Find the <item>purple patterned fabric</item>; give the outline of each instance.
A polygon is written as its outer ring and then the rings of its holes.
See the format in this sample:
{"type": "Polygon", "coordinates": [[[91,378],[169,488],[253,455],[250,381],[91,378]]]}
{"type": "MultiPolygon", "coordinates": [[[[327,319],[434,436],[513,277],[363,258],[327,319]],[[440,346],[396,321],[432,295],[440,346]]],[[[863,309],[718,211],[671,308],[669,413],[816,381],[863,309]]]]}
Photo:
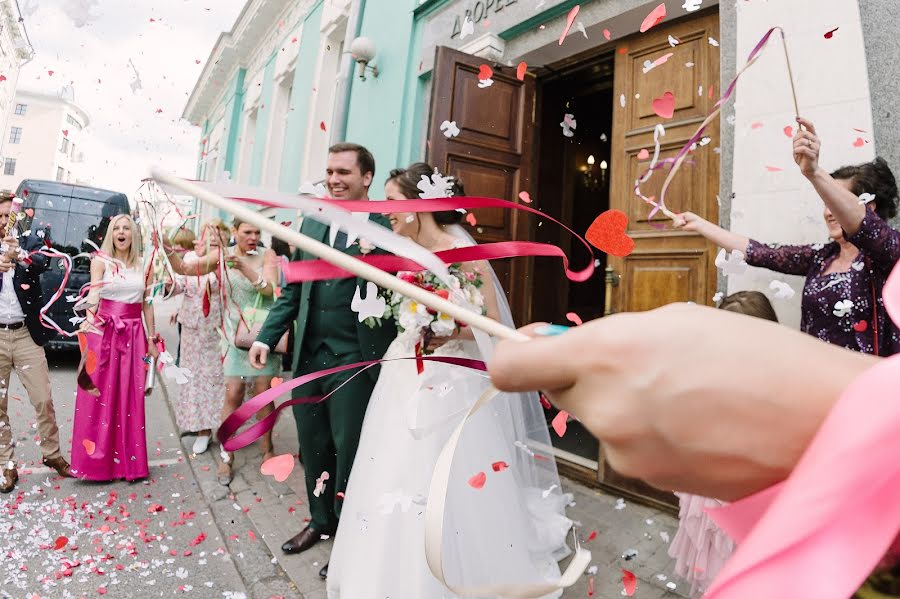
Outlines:
{"type": "Polygon", "coordinates": [[[874,354],[874,338],[877,324],[879,354],[884,357],[900,352],[900,329],[891,322],[885,310],[882,297],[883,286],[891,271],[900,258],[900,231],[895,230],[871,210],[867,210],[858,232],[846,239],[861,251],[848,272],[822,274],[839,254],[840,248],[836,242],[811,245],[764,245],[752,239],[748,245],[746,259],[748,264],[787,274],[807,276],[802,298],[801,330],[824,341],[864,353],[874,354]],[[848,301],[853,303],[842,311],[837,303],[848,301]],[[878,298],[873,312],[873,296],[878,298]]]}

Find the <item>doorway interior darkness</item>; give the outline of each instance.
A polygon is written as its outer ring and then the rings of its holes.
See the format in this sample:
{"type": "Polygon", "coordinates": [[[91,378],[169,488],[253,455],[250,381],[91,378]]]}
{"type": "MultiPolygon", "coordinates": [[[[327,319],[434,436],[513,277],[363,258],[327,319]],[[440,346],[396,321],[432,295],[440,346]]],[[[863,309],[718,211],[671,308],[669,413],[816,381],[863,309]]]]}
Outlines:
{"type": "MultiPolygon", "coordinates": [[[[609,54],[559,68],[546,67],[538,74],[537,85],[536,184],[540,209],[583,235],[597,216],[609,208],[613,103],[613,55],[609,54]],[[562,125],[567,115],[572,115],[575,125],[568,137],[562,125]]],[[[586,322],[604,314],[606,255],[597,252],[594,275],[584,283],[570,283],[562,271],[559,263],[551,260],[534,260],[532,321],[567,323],[566,313],[573,312],[586,322]]],[[[578,422],[570,422],[566,434],[561,438],[551,431],[557,455],[568,461],[594,471],[598,468],[599,447],[597,442],[578,422]]],[[[560,246],[579,268],[584,265],[587,255],[580,243],[559,227],[545,226],[537,220],[533,224],[532,239],[560,246]]],[[[556,409],[548,414],[548,422],[557,414],[556,409]]]]}

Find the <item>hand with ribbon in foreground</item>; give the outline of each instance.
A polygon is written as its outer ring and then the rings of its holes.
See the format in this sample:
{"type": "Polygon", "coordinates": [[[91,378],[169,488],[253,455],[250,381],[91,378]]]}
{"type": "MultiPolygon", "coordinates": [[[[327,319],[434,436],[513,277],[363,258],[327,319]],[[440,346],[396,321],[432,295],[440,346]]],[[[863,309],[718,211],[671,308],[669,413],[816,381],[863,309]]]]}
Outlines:
{"type": "MultiPolygon", "coordinates": [[[[742,498],[786,478],[842,391],[876,360],[828,345],[786,327],[720,310],[677,303],[649,312],[611,316],[576,327],[559,336],[532,339],[529,343],[500,342],[488,367],[496,388],[506,391],[543,390],[555,405],[576,417],[593,435],[602,440],[612,467],[626,475],[641,478],[658,487],[728,500],[742,498]]],[[[523,330],[532,335],[538,324],[523,330]]]]}
{"type": "MultiPolygon", "coordinates": [[[[606,318],[556,338],[499,345],[491,371],[496,386],[507,391],[547,387],[553,401],[580,419],[591,432],[603,439],[612,467],[661,487],[728,499],[744,498],[710,514],[738,542],[738,549],[706,595],[707,599],[754,599],[788,593],[818,599],[847,599],[876,567],[900,568],[900,394],[900,355],[883,360],[837,348],[781,327],[721,311],[685,306],[672,306],[651,312],[606,318]]],[[[884,302],[893,321],[900,322],[900,268],[896,268],[884,288],[884,302]]]]}

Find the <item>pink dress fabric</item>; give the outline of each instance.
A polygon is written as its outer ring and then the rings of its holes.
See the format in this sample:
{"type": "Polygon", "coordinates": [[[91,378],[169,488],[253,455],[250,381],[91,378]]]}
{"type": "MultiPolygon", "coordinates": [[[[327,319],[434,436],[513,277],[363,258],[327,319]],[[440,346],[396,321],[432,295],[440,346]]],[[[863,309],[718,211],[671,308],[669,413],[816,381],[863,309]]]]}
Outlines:
{"type": "Polygon", "coordinates": [[[724,507],[724,503],[718,500],[696,495],[677,493],[680,501],[679,520],[679,527],[670,545],[668,553],[675,561],[674,574],[690,585],[690,593],[692,597],[699,597],[703,595],[734,551],[734,543],[730,536],[713,521],[706,510],[724,507]]]}
{"type": "Polygon", "coordinates": [[[140,270],[135,269],[106,279],[107,285],[101,289],[101,297],[97,315],[102,334],[87,333],[87,352],[95,352],[97,366],[90,376],[100,395],[96,396],[78,387],[76,397],[71,456],[72,473],[76,477],[89,480],[108,481],[120,479],[135,480],[147,477],[149,473],[146,441],[144,394],[147,366],[143,359],[148,352],[142,317],[144,284],[140,270]],[[130,302],[118,301],[112,298],[135,300],[130,302]],[[89,456],[87,446],[95,446],[89,456]]]}
{"type": "MultiPolygon", "coordinates": [[[[761,597],[798,596],[819,599],[846,599],[854,594],[876,567],[894,564],[900,556],[900,357],[900,353],[873,366],[850,385],[832,409],[824,423],[787,481],[714,512],[713,517],[738,542],[738,548],[705,597],[709,599],[757,599],[761,597]]],[[[896,323],[900,322],[900,267],[896,267],[885,285],[883,295],[888,314],[896,323]]]]}

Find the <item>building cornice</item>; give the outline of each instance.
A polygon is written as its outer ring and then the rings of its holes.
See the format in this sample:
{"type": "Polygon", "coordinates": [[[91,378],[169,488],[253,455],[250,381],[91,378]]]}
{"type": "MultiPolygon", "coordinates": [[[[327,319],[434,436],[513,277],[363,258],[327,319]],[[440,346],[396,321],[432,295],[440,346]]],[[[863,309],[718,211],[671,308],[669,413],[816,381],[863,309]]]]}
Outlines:
{"type": "Polygon", "coordinates": [[[248,0],[237,18],[230,32],[222,32],[214,46],[183,111],[182,118],[195,125],[200,125],[219,100],[231,78],[238,68],[250,65],[258,55],[261,41],[270,37],[272,30],[278,26],[281,18],[295,6],[297,0],[248,0]]]}
{"type": "Polygon", "coordinates": [[[82,119],[82,124],[83,128],[87,128],[91,122],[90,114],[83,108],[76,103],[56,95],[20,89],[18,89],[15,94],[16,100],[25,99],[43,101],[48,103],[64,105],[77,113],[82,119]]]}

